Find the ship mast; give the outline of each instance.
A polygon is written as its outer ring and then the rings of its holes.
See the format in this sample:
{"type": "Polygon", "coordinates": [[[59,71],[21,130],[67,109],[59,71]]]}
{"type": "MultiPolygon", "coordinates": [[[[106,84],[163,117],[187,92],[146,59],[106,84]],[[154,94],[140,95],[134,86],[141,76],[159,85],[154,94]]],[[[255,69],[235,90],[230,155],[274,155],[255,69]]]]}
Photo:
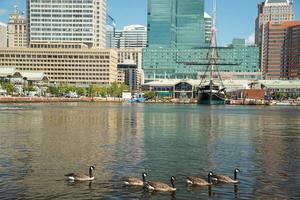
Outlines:
{"type": "Polygon", "coordinates": [[[209,62],[210,68],[210,75],[209,79],[211,84],[213,77],[213,73],[216,67],[217,61],[217,48],[216,31],[217,33],[216,24],[217,6],[216,0],[213,0],[213,12],[212,21],[211,36],[210,51],[210,58],[209,62]]]}

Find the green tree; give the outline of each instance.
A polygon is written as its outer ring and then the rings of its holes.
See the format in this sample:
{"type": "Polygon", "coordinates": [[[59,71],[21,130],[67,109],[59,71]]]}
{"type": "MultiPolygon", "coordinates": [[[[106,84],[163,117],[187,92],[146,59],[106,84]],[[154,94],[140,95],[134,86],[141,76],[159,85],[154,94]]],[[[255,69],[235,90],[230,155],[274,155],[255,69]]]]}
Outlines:
{"type": "Polygon", "coordinates": [[[15,86],[12,84],[8,83],[3,85],[3,89],[6,90],[9,95],[12,95],[15,89],[15,86]]]}
{"type": "Polygon", "coordinates": [[[116,97],[118,93],[118,84],[115,82],[113,82],[110,87],[109,90],[108,89],[110,95],[114,97],[116,97]]]}
{"type": "Polygon", "coordinates": [[[33,86],[33,85],[29,85],[23,88],[24,92],[25,91],[31,92],[36,91],[36,87],[33,86]]]}
{"type": "Polygon", "coordinates": [[[155,97],[155,93],[152,91],[147,91],[149,92],[145,92],[144,95],[145,99],[150,100],[154,99],[155,97]]]}
{"type": "Polygon", "coordinates": [[[76,91],[79,96],[86,96],[87,94],[87,90],[85,88],[79,87],[81,88],[76,88],[76,91]]]}
{"type": "Polygon", "coordinates": [[[99,92],[100,94],[99,90],[100,90],[98,86],[92,85],[90,85],[88,89],[88,93],[90,97],[94,97],[99,96],[99,92]]]}
{"type": "Polygon", "coordinates": [[[274,92],[273,94],[273,98],[277,100],[281,100],[289,98],[288,97],[287,93],[279,92],[274,92]]]}
{"type": "Polygon", "coordinates": [[[49,93],[55,96],[60,96],[60,92],[58,87],[49,86],[47,89],[47,93],[49,93]]]}
{"type": "Polygon", "coordinates": [[[116,82],[113,82],[110,88],[108,88],[108,92],[111,96],[116,97],[120,97],[122,96],[122,92],[127,91],[129,91],[129,87],[125,84],[124,83],[120,84],[117,84],[116,82]]]}
{"type": "Polygon", "coordinates": [[[99,91],[98,92],[101,97],[106,97],[108,92],[108,89],[105,87],[99,87],[99,91]]]}

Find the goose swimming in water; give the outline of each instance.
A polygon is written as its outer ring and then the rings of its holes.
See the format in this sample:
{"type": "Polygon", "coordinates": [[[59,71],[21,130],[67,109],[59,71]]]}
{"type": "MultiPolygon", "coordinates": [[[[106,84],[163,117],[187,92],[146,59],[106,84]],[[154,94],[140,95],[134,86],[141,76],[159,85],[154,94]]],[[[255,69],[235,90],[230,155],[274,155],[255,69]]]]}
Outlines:
{"type": "Polygon", "coordinates": [[[69,180],[74,181],[90,181],[94,180],[93,171],[94,169],[95,171],[95,167],[94,166],[90,166],[89,169],[89,176],[81,173],[70,173],[63,175],[67,177],[68,177],[69,180]]]}
{"type": "Polygon", "coordinates": [[[176,177],[172,176],[171,175],[170,181],[172,186],[170,186],[164,183],[160,182],[146,182],[145,187],[150,191],[167,192],[175,192],[176,190],[174,183],[174,182],[176,179],[176,177]]]}
{"type": "Polygon", "coordinates": [[[133,178],[131,177],[123,179],[125,185],[132,186],[144,186],[145,182],[146,182],[146,178],[147,174],[146,173],[142,173],[142,180],[141,180],[137,178],[133,178]]]}
{"type": "Polygon", "coordinates": [[[186,178],[186,182],[191,185],[198,186],[208,186],[212,185],[211,178],[213,175],[213,173],[211,172],[208,173],[208,177],[207,181],[201,178],[197,177],[187,176],[186,178]]]}
{"type": "Polygon", "coordinates": [[[235,170],[234,168],[234,179],[231,178],[227,176],[215,174],[212,175],[213,179],[220,183],[239,183],[239,181],[237,179],[237,173],[241,172],[240,171],[237,167],[235,170]]]}

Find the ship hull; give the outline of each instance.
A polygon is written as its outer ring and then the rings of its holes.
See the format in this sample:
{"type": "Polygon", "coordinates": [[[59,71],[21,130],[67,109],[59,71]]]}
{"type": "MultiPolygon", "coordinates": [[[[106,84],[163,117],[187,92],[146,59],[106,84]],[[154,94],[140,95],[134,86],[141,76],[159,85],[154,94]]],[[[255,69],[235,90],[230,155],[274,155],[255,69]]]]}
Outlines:
{"type": "Polygon", "coordinates": [[[222,93],[205,92],[200,92],[198,95],[198,104],[203,105],[224,105],[225,103],[225,95],[222,93]]]}

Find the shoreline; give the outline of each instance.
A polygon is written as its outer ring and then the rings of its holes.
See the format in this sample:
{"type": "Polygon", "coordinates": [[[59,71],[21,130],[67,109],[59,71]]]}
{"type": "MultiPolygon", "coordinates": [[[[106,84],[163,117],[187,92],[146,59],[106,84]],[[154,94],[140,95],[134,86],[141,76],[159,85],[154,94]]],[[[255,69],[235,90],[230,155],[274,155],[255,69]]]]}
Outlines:
{"type": "Polygon", "coordinates": [[[105,98],[87,97],[75,98],[55,97],[0,97],[0,103],[6,104],[13,103],[59,103],[86,102],[103,102],[120,103],[124,102],[124,100],[120,98],[105,98]]]}
{"type": "MultiPolygon", "coordinates": [[[[121,98],[116,98],[110,97],[110,98],[88,97],[75,98],[55,97],[0,97],[0,103],[4,104],[17,103],[70,103],[83,102],[116,103],[123,103],[128,102],[128,101],[121,98]]],[[[277,101],[259,101],[239,100],[231,100],[225,105],[237,105],[242,106],[240,105],[251,106],[300,106],[300,101],[282,101],[284,102],[277,101]]],[[[188,102],[173,101],[169,102],[159,101],[147,101],[144,103],[149,104],[198,104],[194,101],[188,102]]]]}

